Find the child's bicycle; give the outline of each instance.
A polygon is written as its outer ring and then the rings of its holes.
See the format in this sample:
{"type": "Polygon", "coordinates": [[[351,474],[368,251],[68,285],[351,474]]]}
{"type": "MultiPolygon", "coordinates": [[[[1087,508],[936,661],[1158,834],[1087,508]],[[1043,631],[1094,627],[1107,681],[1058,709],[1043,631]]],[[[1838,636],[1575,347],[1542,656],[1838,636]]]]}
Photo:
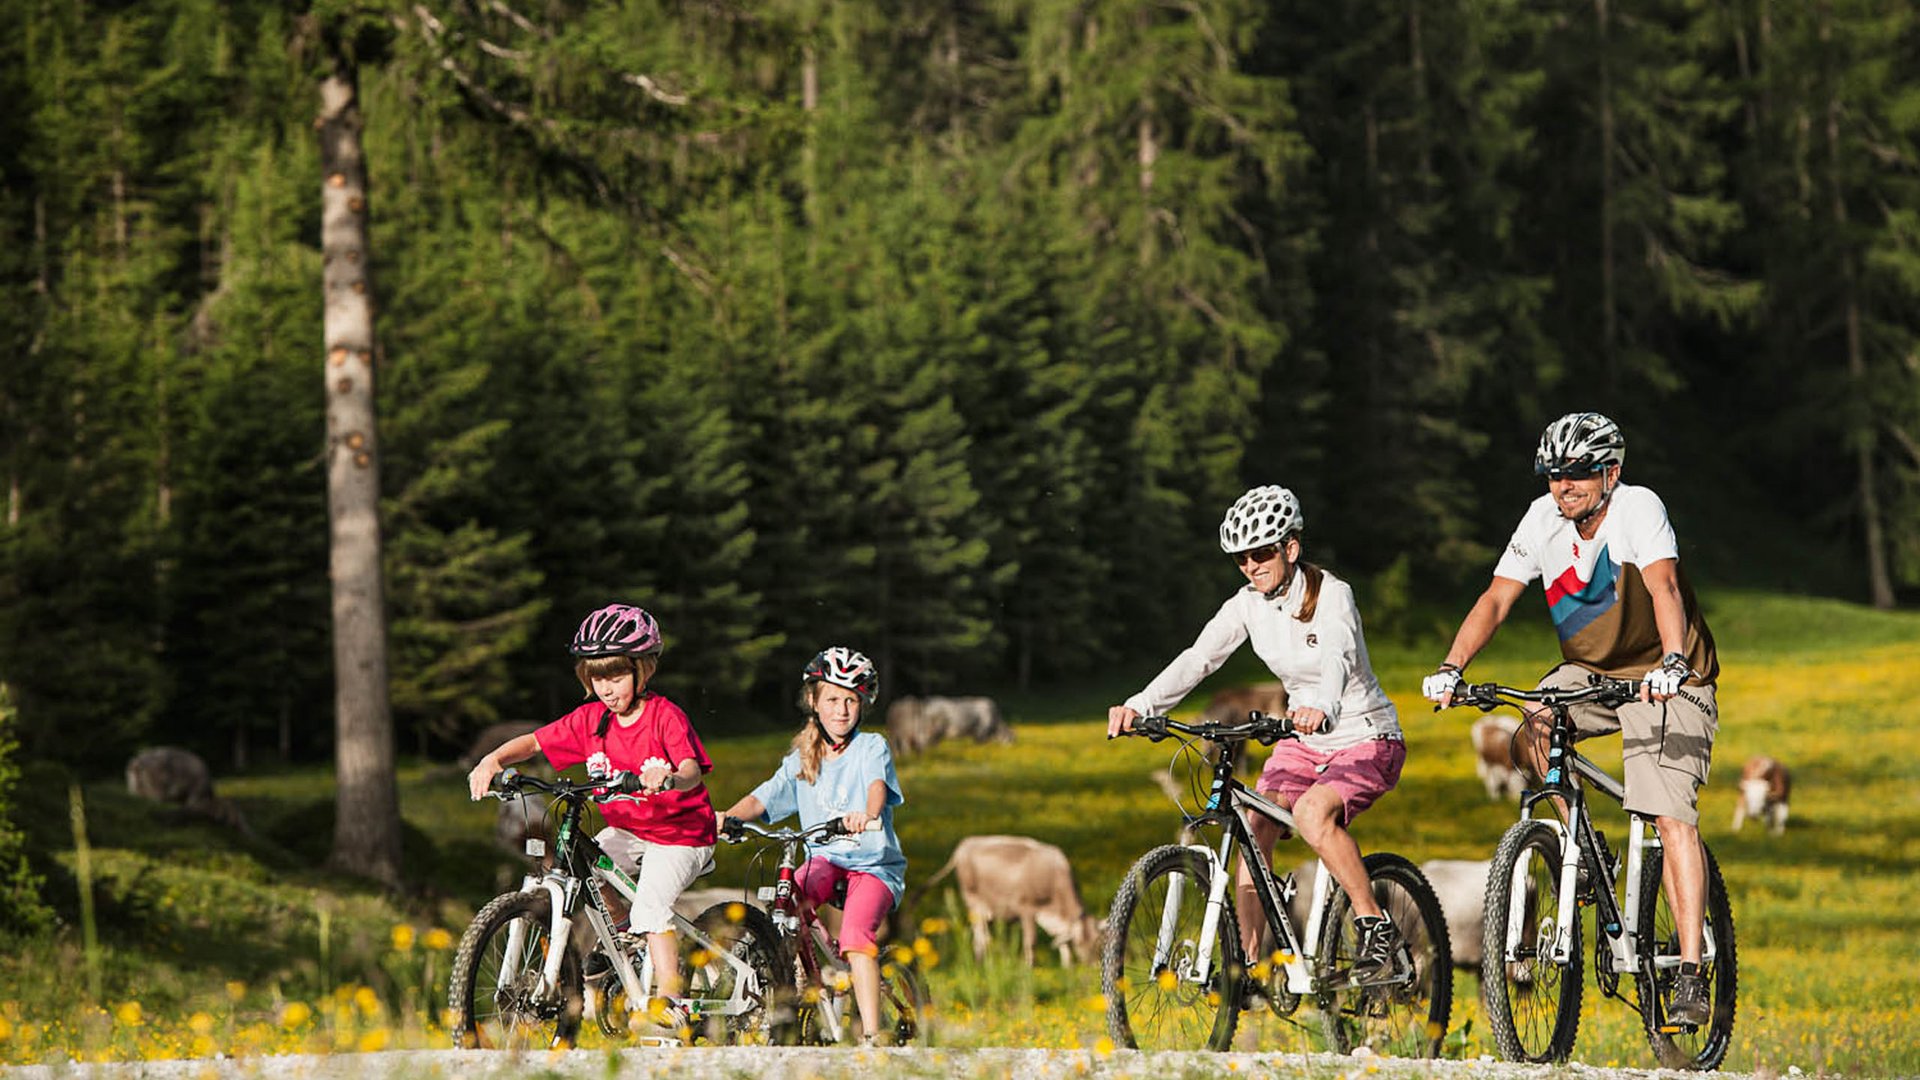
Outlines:
{"type": "MultiPolygon", "coordinates": [[[[664,1019],[661,1035],[643,1035],[642,1041],[674,1045],[697,1038],[718,1042],[768,1042],[773,1028],[770,1006],[785,978],[784,958],[770,921],[746,904],[729,920],[726,905],[718,905],[691,922],[676,914],[672,923],[679,936],[683,997],[651,1000],[645,990],[654,985],[645,935],[617,933],[596,883],[604,882],[632,902],[635,885],[580,827],[587,802],[632,795],[637,789],[637,775],[618,781],[546,781],[508,768],[497,777],[491,794],[506,800],[528,789],[549,794],[560,807],[551,860],[544,872],[528,874],[519,891],[501,894],[482,908],[462,936],[453,964],[448,996],[456,1044],[466,1047],[522,1049],[571,1046],[576,1041],[590,997],[600,1029],[611,1038],[627,1038],[636,1010],[653,1006],[653,1016],[640,1015],[643,1031],[664,1019]]],[[[541,858],[545,844],[529,839],[528,855],[541,858]]]]}
{"type": "Polygon", "coordinates": [[[1231,1048],[1247,979],[1264,995],[1268,1009],[1285,1018],[1310,998],[1331,1048],[1343,1054],[1363,1045],[1378,1053],[1409,1057],[1435,1057],[1448,1028],[1452,989],[1451,947],[1440,904],[1422,873],[1402,856],[1378,851],[1364,858],[1376,899],[1404,940],[1391,974],[1372,980],[1356,979],[1353,969],[1358,944],[1350,899],[1320,863],[1305,928],[1296,927],[1287,907],[1296,889],[1291,876],[1276,878],[1264,853],[1253,842],[1243,811],[1258,813],[1292,830],[1292,814],[1242,783],[1234,769],[1249,737],[1269,745],[1293,734],[1291,720],[1253,712],[1245,724],[1187,724],[1164,717],[1140,717],[1130,733],[1158,741],[1176,732],[1189,736],[1175,762],[1188,757],[1193,780],[1210,769],[1211,783],[1202,812],[1187,815],[1188,826],[1220,825],[1219,846],[1169,844],[1147,852],[1130,868],[1112,906],[1102,974],[1110,1037],[1120,1045],[1145,1049],[1231,1048]],[[1247,964],[1235,911],[1232,859],[1236,846],[1252,867],[1255,891],[1277,949],[1272,957],[1247,964]],[[1196,748],[1196,740],[1212,740],[1220,749],[1211,763],[1196,748]]]}
{"type": "Polygon", "coordinates": [[[1613,707],[1639,698],[1639,682],[1592,675],[1586,687],[1570,690],[1522,690],[1491,683],[1463,685],[1455,691],[1455,702],[1482,708],[1544,706],[1552,721],[1547,768],[1541,787],[1525,793],[1520,820],[1505,833],[1489,870],[1485,908],[1482,994],[1488,1021],[1503,1057],[1534,1062],[1565,1061],[1572,1049],[1580,1016],[1582,988],[1581,908],[1595,908],[1594,974],[1601,992],[1635,1008],[1662,1067],[1713,1070],[1729,1051],[1736,1004],[1737,970],[1733,919],[1724,883],[1712,853],[1701,843],[1707,878],[1702,964],[1712,1014],[1701,1027],[1672,1022],[1667,1014],[1681,961],[1675,920],[1662,888],[1662,844],[1646,819],[1632,814],[1626,856],[1624,905],[1617,900],[1621,867],[1590,817],[1584,793],[1589,785],[1617,802],[1625,801],[1624,785],[1572,748],[1574,729],[1568,706],[1588,700],[1613,707]],[[1568,825],[1556,814],[1534,819],[1532,808],[1550,797],[1565,803],[1568,825]],[[1632,977],[1637,991],[1631,1000],[1618,990],[1623,973],[1632,977]]]}
{"type": "MultiPolygon", "coordinates": [[[[751,910],[776,928],[781,955],[792,957],[784,969],[793,974],[793,985],[781,990],[795,995],[792,1010],[779,1010],[783,1027],[775,1036],[781,1041],[810,1045],[832,1045],[851,1040],[860,1025],[848,967],[838,956],[817,914],[803,909],[796,885],[796,873],[804,847],[847,835],[838,818],[807,829],[769,829],[752,822],[726,818],[720,836],[729,843],[746,842],[748,832],[781,846],[775,884],[758,888],[758,899],[771,905],[768,913],[751,910]]],[[[896,945],[883,949],[879,959],[881,1016],[876,1027],[882,1038],[900,1046],[929,1042],[929,995],[912,949],[896,945]]],[[[880,828],[878,820],[869,823],[868,832],[880,828]]]]}

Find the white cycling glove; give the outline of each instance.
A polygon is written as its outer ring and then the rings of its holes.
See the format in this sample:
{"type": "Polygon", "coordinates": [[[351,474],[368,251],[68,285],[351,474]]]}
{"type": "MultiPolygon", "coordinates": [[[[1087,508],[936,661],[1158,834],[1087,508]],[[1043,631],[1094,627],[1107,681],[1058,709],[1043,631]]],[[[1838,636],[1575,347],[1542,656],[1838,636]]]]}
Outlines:
{"type": "Polygon", "coordinates": [[[1423,678],[1422,687],[1423,697],[1436,703],[1455,693],[1463,680],[1460,670],[1449,664],[1442,664],[1435,672],[1423,678]]]}
{"type": "Polygon", "coordinates": [[[1662,658],[1661,665],[1649,671],[1644,679],[1651,694],[1661,698],[1673,696],[1692,673],[1683,654],[1677,653],[1668,653],[1662,658]]]}

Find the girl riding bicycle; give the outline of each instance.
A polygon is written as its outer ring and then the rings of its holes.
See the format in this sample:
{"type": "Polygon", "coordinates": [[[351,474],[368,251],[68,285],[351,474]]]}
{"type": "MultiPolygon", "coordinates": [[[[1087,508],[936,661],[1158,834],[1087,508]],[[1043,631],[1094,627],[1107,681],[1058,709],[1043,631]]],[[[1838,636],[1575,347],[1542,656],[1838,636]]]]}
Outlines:
{"type": "MultiPolygon", "coordinates": [[[[677,937],[672,928],[673,903],[691,882],[711,867],[716,838],[711,800],[702,778],[713,766],[683,710],[648,687],[664,644],[657,621],[640,607],[613,603],[590,614],[579,626],[569,648],[580,684],[596,698],[532,733],[509,740],[482,758],[469,774],[470,796],[479,800],[504,766],[542,752],[557,771],[585,761],[590,776],[610,778],[621,772],[639,775],[640,796],[613,798],[600,805],[608,826],[594,838],[622,871],[635,879],[637,897],[623,929],[646,935],[656,993],[668,999],[680,993],[677,937]]],[[[603,888],[610,910],[618,917],[619,895],[603,888]]],[[[658,1012],[656,1017],[675,1027],[678,1018],[658,1012]]]]}
{"type": "MultiPolygon", "coordinates": [[[[1109,709],[1109,738],[1129,730],[1141,715],[1164,715],[1247,640],[1288,691],[1289,715],[1300,738],[1282,741],[1269,758],[1255,788],[1290,810],[1301,833],[1352,901],[1359,946],[1354,969],[1357,979],[1378,978],[1390,972],[1400,935],[1376,902],[1359,847],[1346,828],[1355,817],[1397,784],[1406,754],[1395,710],[1372,671],[1351,586],[1302,558],[1303,511],[1292,491],[1272,484],[1247,491],[1228,511],[1219,529],[1220,543],[1249,581],[1229,598],[1195,640],[1140,692],[1109,709]]],[[[1237,876],[1236,905],[1246,956],[1258,956],[1263,917],[1250,870],[1243,859],[1237,876]]],[[[1255,814],[1249,822],[1253,837],[1270,857],[1281,826],[1255,814]]]]}
{"type": "Polygon", "coordinates": [[[873,1044],[880,1016],[879,929],[903,892],[906,861],[893,826],[893,807],[903,802],[888,743],[881,733],[856,731],[878,696],[879,675],[872,661],[855,650],[835,646],[818,653],[803,669],[800,703],[807,716],[775,774],[727,810],[720,818],[778,821],[797,812],[804,829],[838,818],[850,835],[815,853],[795,876],[806,908],[841,902],[843,914],[838,934],[839,949],[849,965],[865,1043],[873,1044]],[[882,824],[875,834],[864,831],[874,819],[882,824]],[[845,900],[837,901],[834,893],[844,884],[845,900]]]}

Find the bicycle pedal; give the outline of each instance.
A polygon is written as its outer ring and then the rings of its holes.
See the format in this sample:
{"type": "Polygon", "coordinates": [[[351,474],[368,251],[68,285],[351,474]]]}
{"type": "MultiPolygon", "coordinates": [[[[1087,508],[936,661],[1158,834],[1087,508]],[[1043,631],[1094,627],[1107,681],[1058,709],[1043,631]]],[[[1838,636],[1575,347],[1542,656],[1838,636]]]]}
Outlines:
{"type": "Polygon", "coordinates": [[[641,1036],[634,1039],[634,1045],[661,1048],[681,1048],[686,1044],[678,1038],[667,1036],[641,1036]]]}

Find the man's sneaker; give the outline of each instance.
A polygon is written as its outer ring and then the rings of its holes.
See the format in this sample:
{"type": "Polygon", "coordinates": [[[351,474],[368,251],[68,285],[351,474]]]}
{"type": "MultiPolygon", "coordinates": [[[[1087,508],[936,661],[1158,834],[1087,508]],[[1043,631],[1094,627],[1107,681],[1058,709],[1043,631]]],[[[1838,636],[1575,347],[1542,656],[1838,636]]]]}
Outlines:
{"type": "Polygon", "coordinates": [[[1710,1019],[1711,1010],[1705,976],[1701,972],[1697,964],[1683,962],[1676,980],[1668,1009],[1668,1018],[1673,1022],[1697,1027],[1704,1024],[1710,1019]]]}
{"type": "Polygon", "coordinates": [[[1383,916],[1370,917],[1357,917],[1354,921],[1359,936],[1351,976],[1357,982],[1379,982],[1395,974],[1395,957],[1400,950],[1401,938],[1391,921],[1383,916]]]}

